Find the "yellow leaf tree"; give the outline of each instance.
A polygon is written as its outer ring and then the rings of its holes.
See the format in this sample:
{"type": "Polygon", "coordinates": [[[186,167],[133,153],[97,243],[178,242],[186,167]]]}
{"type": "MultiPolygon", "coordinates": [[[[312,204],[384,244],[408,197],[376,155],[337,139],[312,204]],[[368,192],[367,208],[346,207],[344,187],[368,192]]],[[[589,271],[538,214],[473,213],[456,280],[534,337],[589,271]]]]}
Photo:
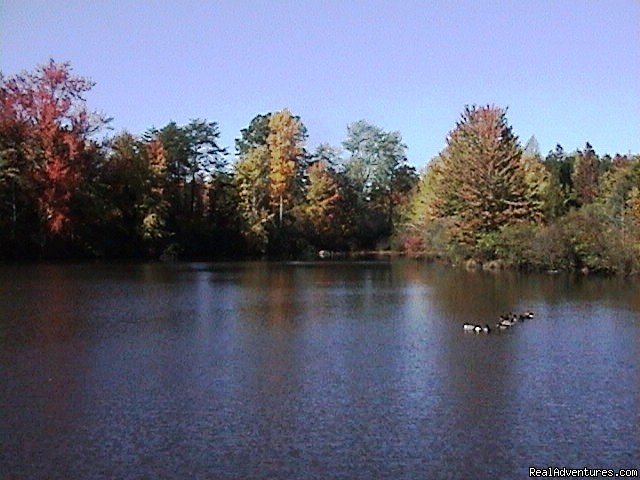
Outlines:
{"type": "Polygon", "coordinates": [[[307,235],[309,243],[323,249],[336,249],[345,248],[347,239],[352,233],[352,225],[349,219],[353,213],[351,208],[346,201],[344,192],[339,176],[334,169],[323,160],[318,160],[307,169],[308,180],[304,202],[300,209],[304,231],[307,235]]]}
{"type": "Polygon", "coordinates": [[[242,231],[251,249],[265,254],[268,242],[268,233],[267,226],[272,220],[273,215],[268,212],[268,201],[269,183],[268,179],[269,165],[269,151],[264,145],[249,149],[247,154],[241,157],[235,166],[235,182],[239,197],[238,212],[242,220],[242,231]]]}
{"type": "Polygon", "coordinates": [[[269,133],[266,141],[270,154],[269,175],[269,196],[271,208],[278,210],[279,226],[282,226],[284,210],[292,207],[297,188],[296,181],[304,153],[303,143],[304,135],[301,122],[290,113],[287,108],[272,115],[269,121],[269,133]]]}

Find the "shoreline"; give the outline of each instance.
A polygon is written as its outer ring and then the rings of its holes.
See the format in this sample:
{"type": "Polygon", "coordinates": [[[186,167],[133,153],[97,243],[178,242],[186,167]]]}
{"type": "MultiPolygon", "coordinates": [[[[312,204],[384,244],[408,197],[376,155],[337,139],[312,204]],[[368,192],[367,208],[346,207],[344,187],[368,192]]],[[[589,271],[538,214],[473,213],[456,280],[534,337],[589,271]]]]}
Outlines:
{"type": "Polygon", "coordinates": [[[552,268],[537,268],[513,265],[498,259],[487,261],[482,261],[471,258],[456,262],[432,252],[420,252],[410,253],[398,250],[377,250],[333,251],[321,250],[314,255],[288,257],[272,256],[224,256],[219,257],[201,256],[180,256],[169,258],[147,257],[122,257],[118,258],[96,257],[38,258],[0,259],[0,266],[41,265],[136,264],[154,264],[158,263],[173,264],[198,262],[207,263],[237,263],[254,261],[277,262],[299,261],[326,262],[334,262],[360,260],[405,259],[422,263],[431,263],[443,265],[457,269],[461,268],[469,272],[487,272],[491,273],[510,272],[556,275],[564,273],[589,276],[633,278],[640,276],[640,271],[616,272],[590,269],[586,267],[552,268]]]}

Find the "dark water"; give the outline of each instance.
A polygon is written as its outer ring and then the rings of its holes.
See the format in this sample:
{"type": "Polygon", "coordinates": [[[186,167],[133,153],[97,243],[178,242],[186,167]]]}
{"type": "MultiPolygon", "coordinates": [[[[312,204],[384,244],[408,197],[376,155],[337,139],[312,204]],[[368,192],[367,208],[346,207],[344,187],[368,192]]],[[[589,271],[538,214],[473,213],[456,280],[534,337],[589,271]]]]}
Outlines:
{"type": "Polygon", "coordinates": [[[372,263],[251,263],[233,264],[0,266],[0,478],[163,478],[266,479],[527,478],[529,467],[640,468],[640,280],[474,273],[408,261],[372,263]],[[480,335],[462,333],[463,321],[493,321],[501,312],[532,309],[537,317],[502,334],[480,335]]]}

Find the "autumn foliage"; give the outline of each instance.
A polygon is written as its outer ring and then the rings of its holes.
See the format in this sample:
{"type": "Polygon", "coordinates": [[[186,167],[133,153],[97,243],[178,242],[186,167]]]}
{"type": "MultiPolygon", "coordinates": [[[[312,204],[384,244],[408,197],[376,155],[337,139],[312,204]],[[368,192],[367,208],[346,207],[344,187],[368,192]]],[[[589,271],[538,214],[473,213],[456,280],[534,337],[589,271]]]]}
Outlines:
{"type": "Polygon", "coordinates": [[[498,108],[486,106],[467,108],[447,140],[447,146],[432,165],[436,180],[433,186],[436,192],[429,207],[433,218],[451,217],[455,229],[454,233],[460,240],[474,245],[480,235],[495,231],[505,225],[522,222],[536,222],[542,219],[542,200],[539,196],[539,182],[544,181],[544,175],[528,175],[527,166],[517,140],[506,120],[506,112],[498,108]]]}
{"type": "Polygon", "coordinates": [[[523,147],[508,122],[506,109],[488,105],[467,107],[446,139],[446,146],[419,177],[407,162],[405,145],[398,131],[387,131],[364,120],[350,123],[341,146],[321,144],[312,152],[307,150],[307,130],[301,119],[286,109],[256,115],[235,141],[235,159],[219,143],[220,131],[217,123],[195,118],[182,126],[173,121],[138,135],[124,131],[108,137],[99,136],[108,119],[88,109],[85,96],[94,83],[73,74],[69,64],[51,61],[35,70],[8,77],[0,75],[0,258],[94,257],[211,258],[252,255],[286,256],[317,255],[318,250],[365,250],[391,247],[434,258],[533,269],[572,269],[625,273],[640,271],[640,158],[632,155],[599,156],[591,145],[569,153],[559,145],[544,158],[533,136],[523,147]]]}
{"type": "Polygon", "coordinates": [[[300,121],[292,116],[289,111],[285,109],[272,115],[269,122],[269,132],[266,141],[270,156],[269,165],[269,181],[270,201],[272,208],[278,209],[278,216],[279,224],[282,225],[284,209],[290,206],[295,196],[297,174],[300,168],[299,164],[302,158],[304,151],[302,144],[303,140],[300,121]]]}
{"type": "Polygon", "coordinates": [[[70,216],[70,204],[75,193],[84,180],[91,134],[98,130],[105,118],[87,111],[84,95],[93,85],[89,80],[71,75],[69,64],[59,64],[51,61],[32,73],[24,73],[2,81],[0,92],[0,102],[2,106],[2,130],[13,132],[21,150],[21,161],[29,164],[26,180],[34,190],[43,226],[49,236],[66,236],[72,234],[73,228],[70,216]]]}
{"type": "Polygon", "coordinates": [[[406,249],[414,254],[442,257],[457,262],[468,260],[533,269],[575,269],[627,273],[640,270],[640,231],[636,223],[637,193],[640,182],[640,163],[637,159],[620,156],[599,158],[589,143],[583,149],[567,155],[559,144],[543,161],[537,149],[535,138],[523,149],[507,122],[505,110],[491,106],[466,108],[459,122],[449,135],[446,148],[432,161],[423,175],[409,203],[407,215],[400,234],[406,249]]]}

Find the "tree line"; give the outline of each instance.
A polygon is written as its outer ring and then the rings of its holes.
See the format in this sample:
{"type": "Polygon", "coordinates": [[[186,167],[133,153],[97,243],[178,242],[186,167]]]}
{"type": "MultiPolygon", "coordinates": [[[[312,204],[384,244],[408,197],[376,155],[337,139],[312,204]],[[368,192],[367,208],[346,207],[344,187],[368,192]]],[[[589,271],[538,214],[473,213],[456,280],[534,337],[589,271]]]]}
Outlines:
{"type": "Polygon", "coordinates": [[[306,149],[307,130],[301,119],[287,110],[256,115],[236,138],[234,155],[221,145],[218,123],[197,118],[182,126],[172,122],[139,135],[124,132],[100,139],[109,119],[88,109],[85,96],[94,83],[73,74],[69,64],[52,61],[31,71],[8,77],[0,76],[0,258],[141,258],[269,256],[282,257],[316,256],[319,250],[347,251],[391,248],[419,256],[497,268],[505,266],[539,270],[576,269],[624,273],[637,272],[640,267],[640,157],[636,155],[598,155],[589,143],[576,152],[567,152],[559,145],[543,157],[534,136],[523,146],[508,123],[505,109],[489,105],[467,107],[446,140],[446,146],[419,176],[406,160],[406,147],[399,132],[388,132],[363,120],[350,124],[340,148],[324,143],[311,152],[306,149]]]}
{"type": "Polygon", "coordinates": [[[101,141],[97,136],[108,125],[109,119],[88,109],[85,96],[94,83],[72,73],[70,65],[52,61],[31,71],[8,77],[0,76],[0,258],[135,257],[221,257],[255,255],[290,257],[316,253],[321,249],[340,251],[376,248],[381,240],[391,238],[400,211],[418,179],[415,169],[407,164],[406,149],[398,132],[387,132],[362,120],[349,125],[342,150],[322,143],[311,153],[306,148],[307,130],[300,118],[285,110],[257,115],[236,139],[235,160],[221,144],[218,123],[195,118],[184,126],[171,122],[161,128],[150,128],[140,137],[124,131],[101,141]]]}

